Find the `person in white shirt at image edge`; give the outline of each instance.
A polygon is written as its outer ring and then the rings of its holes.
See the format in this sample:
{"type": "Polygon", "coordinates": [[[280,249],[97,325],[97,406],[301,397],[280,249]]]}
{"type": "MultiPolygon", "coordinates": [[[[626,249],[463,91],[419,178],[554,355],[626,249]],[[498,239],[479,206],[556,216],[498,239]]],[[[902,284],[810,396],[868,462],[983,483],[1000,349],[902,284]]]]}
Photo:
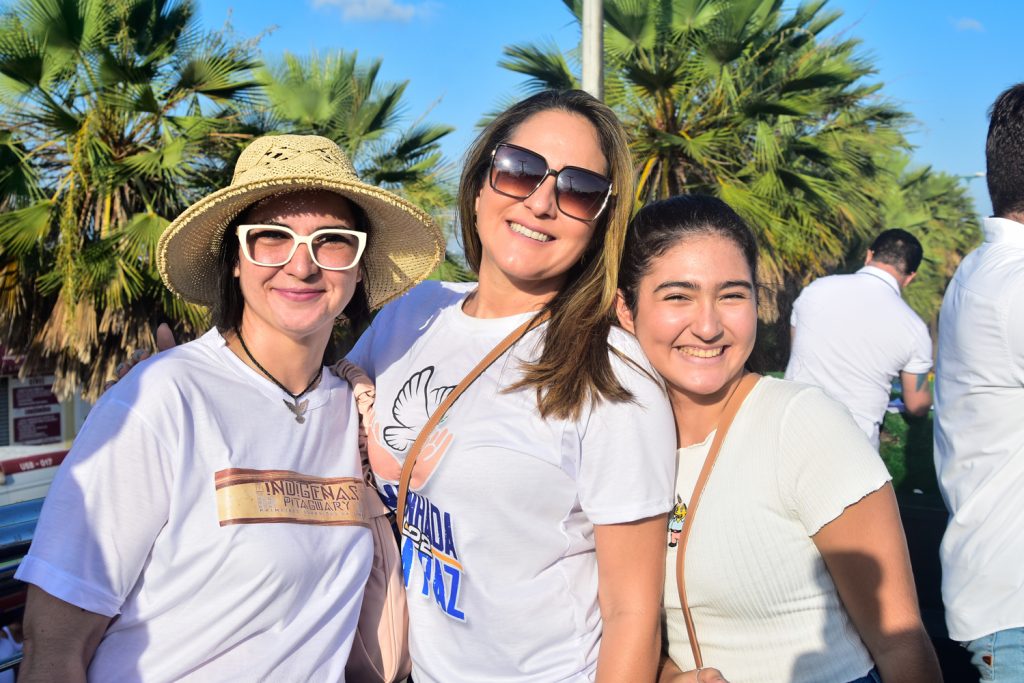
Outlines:
{"type": "Polygon", "coordinates": [[[890,229],[879,234],[868,249],[864,266],[855,273],[829,276],[817,279],[805,288],[794,303],[791,319],[792,350],[784,378],[821,387],[828,395],[844,404],[875,447],[879,447],[879,431],[888,404],[893,380],[900,378],[904,412],[919,417],[928,413],[932,400],[927,376],[932,366],[932,344],[927,326],[902,298],[901,293],[915,277],[923,256],[922,246],[915,236],[904,230],[890,229]]]}
{"type": "Polygon", "coordinates": [[[950,637],[967,645],[984,682],[1017,683],[1024,680],[1024,124],[1024,82],[1001,93],[992,108],[986,146],[987,182],[995,216],[984,219],[984,243],[962,261],[947,289],[940,312],[936,392],[935,462],[940,488],[951,516],[940,547],[943,598],[950,637]]]}
{"type": "Polygon", "coordinates": [[[369,312],[426,277],[441,260],[442,234],[424,212],[399,197],[361,182],[338,144],[320,136],[258,137],[240,154],[231,184],[196,202],[171,223],[158,241],[158,265],[166,286],[187,301],[211,307],[215,327],[199,339],[145,361],[101,397],[75,441],[48,494],[31,547],[15,576],[28,583],[22,681],[235,680],[343,680],[373,555],[373,541],[365,521],[377,496],[364,482],[359,447],[359,419],[350,385],[322,368],[325,350],[339,314],[365,324],[369,312]]]}

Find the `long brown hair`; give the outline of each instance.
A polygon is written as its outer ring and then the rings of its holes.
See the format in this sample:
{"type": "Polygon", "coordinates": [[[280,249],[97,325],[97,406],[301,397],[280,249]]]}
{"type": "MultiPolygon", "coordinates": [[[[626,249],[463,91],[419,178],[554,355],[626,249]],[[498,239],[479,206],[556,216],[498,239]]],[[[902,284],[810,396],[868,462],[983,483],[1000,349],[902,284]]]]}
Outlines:
{"type": "Polygon", "coordinates": [[[510,139],[521,124],[534,115],[548,110],[560,110],[583,117],[594,126],[612,179],[612,194],[605,210],[596,222],[593,236],[580,262],[568,270],[565,286],[545,307],[552,315],[544,333],[544,343],[540,358],[524,367],[524,378],[510,389],[532,387],[537,391],[539,409],[543,417],[578,418],[587,402],[601,400],[622,401],[632,399],[631,394],[620,384],[612,370],[607,339],[612,320],[620,259],[633,202],[634,177],[626,132],[611,109],[585,92],[577,90],[549,90],[520,101],[494,119],[470,146],[460,182],[458,205],[462,240],[467,262],[474,271],[479,272],[482,248],[476,229],[475,201],[483,186],[494,147],[510,139]]]}

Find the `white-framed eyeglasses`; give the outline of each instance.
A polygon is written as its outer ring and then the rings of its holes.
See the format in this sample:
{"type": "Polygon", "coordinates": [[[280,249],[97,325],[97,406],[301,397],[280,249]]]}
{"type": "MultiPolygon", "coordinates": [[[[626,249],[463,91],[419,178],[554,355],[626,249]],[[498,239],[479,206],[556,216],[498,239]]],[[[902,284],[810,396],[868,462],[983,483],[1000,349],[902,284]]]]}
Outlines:
{"type": "Polygon", "coordinates": [[[238,225],[237,234],[244,257],[255,265],[273,267],[285,265],[292,259],[299,245],[306,245],[314,263],[324,270],[338,271],[350,269],[358,263],[365,249],[366,233],[338,228],[325,228],[317,230],[306,236],[301,236],[286,226],[274,225],[238,225]]]}

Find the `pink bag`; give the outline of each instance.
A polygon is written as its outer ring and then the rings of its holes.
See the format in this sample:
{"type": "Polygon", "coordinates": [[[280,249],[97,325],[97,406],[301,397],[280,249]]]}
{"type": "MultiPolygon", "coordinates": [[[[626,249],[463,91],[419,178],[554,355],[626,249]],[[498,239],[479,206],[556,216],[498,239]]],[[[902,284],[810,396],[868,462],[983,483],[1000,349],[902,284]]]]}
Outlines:
{"type": "Polygon", "coordinates": [[[334,373],[348,381],[352,387],[362,424],[359,443],[364,479],[372,494],[367,501],[372,517],[369,528],[374,540],[373,562],[365,589],[356,633],[349,659],[346,665],[346,679],[355,683],[392,683],[407,678],[412,670],[408,647],[408,613],[400,555],[388,509],[375,493],[375,486],[367,455],[365,426],[368,412],[373,405],[375,390],[371,380],[362,370],[343,359],[334,366],[334,373]]]}

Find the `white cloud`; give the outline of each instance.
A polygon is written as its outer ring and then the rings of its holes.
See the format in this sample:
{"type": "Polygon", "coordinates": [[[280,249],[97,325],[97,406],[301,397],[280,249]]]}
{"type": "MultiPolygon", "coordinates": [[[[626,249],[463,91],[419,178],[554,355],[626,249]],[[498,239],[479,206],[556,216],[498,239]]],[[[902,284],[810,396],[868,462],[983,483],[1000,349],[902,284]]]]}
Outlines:
{"type": "Polygon", "coordinates": [[[408,22],[417,17],[422,17],[430,11],[427,4],[402,3],[398,0],[311,0],[314,8],[333,7],[340,9],[345,20],[360,21],[371,21],[375,20],[408,22]]]}
{"type": "Polygon", "coordinates": [[[953,21],[954,27],[959,31],[965,31],[984,32],[984,27],[982,23],[974,18],[967,17],[963,17],[953,21]]]}

